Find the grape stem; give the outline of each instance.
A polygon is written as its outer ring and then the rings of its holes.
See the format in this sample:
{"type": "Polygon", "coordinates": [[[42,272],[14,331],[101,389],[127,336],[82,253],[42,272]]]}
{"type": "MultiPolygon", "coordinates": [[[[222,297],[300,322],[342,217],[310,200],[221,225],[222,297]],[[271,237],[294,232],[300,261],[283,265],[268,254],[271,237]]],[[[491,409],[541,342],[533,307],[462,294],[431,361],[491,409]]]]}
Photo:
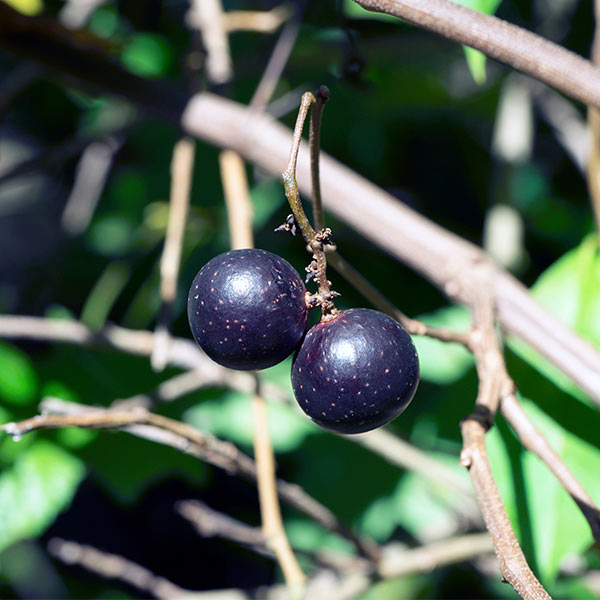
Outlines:
{"type": "MultiPolygon", "coordinates": [[[[331,290],[331,283],[327,278],[327,260],[324,247],[331,244],[331,230],[319,227],[315,230],[311,224],[304,210],[298,189],[296,177],[297,160],[305,121],[310,108],[314,106],[311,116],[310,136],[311,150],[311,167],[313,199],[315,203],[315,211],[317,215],[322,214],[320,206],[320,192],[318,168],[318,152],[320,124],[322,109],[329,96],[329,92],[325,86],[321,86],[317,93],[307,92],[303,94],[293,134],[291,148],[287,168],[282,175],[286,196],[295,219],[308,246],[313,255],[313,259],[306,271],[313,275],[318,287],[317,294],[307,294],[307,305],[311,308],[319,306],[322,312],[322,321],[326,321],[336,316],[339,312],[333,301],[338,294],[331,290]]],[[[322,219],[318,217],[316,222],[322,223],[322,219]]]]}

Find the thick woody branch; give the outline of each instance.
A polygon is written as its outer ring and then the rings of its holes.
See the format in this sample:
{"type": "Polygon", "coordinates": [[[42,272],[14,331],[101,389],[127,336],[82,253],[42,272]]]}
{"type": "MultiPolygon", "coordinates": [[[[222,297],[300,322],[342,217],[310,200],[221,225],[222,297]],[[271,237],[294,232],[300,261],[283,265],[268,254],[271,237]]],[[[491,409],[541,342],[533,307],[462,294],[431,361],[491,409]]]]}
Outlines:
{"type": "Polygon", "coordinates": [[[367,10],[392,15],[457,42],[478,49],[488,56],[536,78],[585,103],[600,108],[600,70],[581,57],[533,33],[493,16],[489,16],[464,7],[448,0],[353,0],[367,10]]]}

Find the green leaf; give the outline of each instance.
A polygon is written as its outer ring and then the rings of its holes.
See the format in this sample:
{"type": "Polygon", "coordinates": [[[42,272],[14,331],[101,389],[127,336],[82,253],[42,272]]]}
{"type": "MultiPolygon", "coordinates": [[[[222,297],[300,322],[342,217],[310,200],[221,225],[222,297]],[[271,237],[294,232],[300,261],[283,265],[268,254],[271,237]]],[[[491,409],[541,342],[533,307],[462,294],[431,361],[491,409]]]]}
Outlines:
{"type": "MultiPolygon", "coordinates": [[[[500,422],[498,427],[494,427],[486,436],[486,446],[496,481],[515,532],[529,559],[544,584],[552,585],[565,558],[572,555],[580,554],[594,542],[587,522],[572,499],[545,465],[533,454],[522,449],[516,437],[500,422]]],[[[530,400],[520,397],[523,409],[554,450],[563,460],[593,498],[600,498],[600,481],[597,476],[600,471],[600,451],[592,444],[564,428],[546,414],[530,400]]]]}
{"type": "Polygon", "coordinates": [[[253,221],[254,227],[258,229],[264,226],[274,213],[280,210],[285,201],[285,197],[281,184],[278,180],[270,179],[259,183],[251,191],[251,198],[254,212],[253,221]]]}
{"type": "MultiPolygon", "coordinates": [[[[233,392],[223,394],[221,398],[206,400],[185,412],[183,417],[185,421],[203,430],[208,431],[217,436],[226,438],[236,443],[252,447],[254,432],[254,420],[252,412],[252,400],[249,395],[233,392]]],[[[293,407],[289,405],[270,403],[268,407],[269,426],[273,447],[276,452],[290,452],[299,446],[307,435],[314,432],[314,426],[309,420],[293,407]]]]}
{"type": "Polygon", "coordinates": [[[27,404],[35,400],[37,388],[37,376],[29,359],[25,354],[16,348],[4,343],[0,343],[0,400],[13,404],[27,404]]]}
{"type": "Polygon", "coordinates": [[[136,34],[124,49],[121,55],[121,59],[125,67],[133,73],[143,76],[152,77],[157,77],[165,74],[169,67],[172,61],[172,53],[166,40],[162,36],[147,34],[136,34]]]}
{"type": "MultiPolygon", "coordinates": [[[[546,309],[573,330],[596,345],[600,345],[600,256],[595,235],[588,235],[581,244],[561,257],[541,275],[531,289],[532,296],[546,309]]],[[[586,399],[585,395],[565,374],[520,339],[510,335],[507,340],[508,345],[517,355],[530,364],[560,388],[580,399],[586,399]]]]}
{"type": "MultiPolygon", "coordinates": [[[[523,471],[527,495],[536,560],[542,579],[549,584],[555,580],[563,560],[568,556],[581,553],[594,542],[589,525],[572,499],[545,465],[533,453],[523,453],[523,471]]],[[[557,422],[550,418],[532,402],[523,398],[522,404],[525,411],[556,452],[566,464],[593,498],[600,498],[600,450],[562,427],[557,422]]]]}
{"type": "Polygon", "coordinates": [[[312,520],[296,518],[286,520],[285,527],[288,537],[292,546],[307,552],[314,552],[328,549],[347,554],[352,554],[354,550],[353,546],[348,540],[326,530],[312,520]]]}
{"type": "Polygon", "coordinates": [[[0,551],[20,540],[40,535],[70,503],[77,488],[84,475],[85,470],[81,461],[49,441],[39,440],[28,448],[26,452],[18,454],[13,465],[2,470],[0,474],[0,551]]]}
{"type": "MultiPolygon", "coordinates": [[[[413,339],[418,353],[422,379],[440,384],[446,384],[454,382],[461,378],[474,364],[472,356],[462,345],[454,343],[448,343],[424,336],[417,336],[413,339]]],[[[470,324],[470,316],[467,309],[460,306],[449,306],[428,314],[420,315],[418,319],[432,326],[445,327],[459,331],[467,329],[470,324]]]]}

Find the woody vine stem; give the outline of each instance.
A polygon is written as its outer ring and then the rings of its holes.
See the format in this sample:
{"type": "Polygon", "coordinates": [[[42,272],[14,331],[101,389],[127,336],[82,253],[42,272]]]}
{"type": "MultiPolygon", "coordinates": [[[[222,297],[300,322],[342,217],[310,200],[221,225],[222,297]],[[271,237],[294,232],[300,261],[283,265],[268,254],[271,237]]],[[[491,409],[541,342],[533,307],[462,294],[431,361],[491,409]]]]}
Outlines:
{"type": "Polygon", "coordinates": [[[329,97],[329,90],[322,85],[316,93],[308,92],[303,94],[293,134],[292,143],[287,168],[282,175],[286,196],[293,214],[289,216],[284,225],[277,230],[284,229],[295,235],[296,223],[314,257],[307,269],[309,279],[314,279],[318,287],[316,294],[307,293],[306,300],[308,308],[321,307],[323,321],[331,320],[339,312],[334,303],[334,298],[340,294],[331,290],[331,283],[327,278],[327,260],[324,247],[332,245],[331,230],[322,226],[318,162],[320,121],[322,110],[329,97]],[[310,133],[312,189],[315,214],[315,223],[317,229],[313,228],[304,210],[298,189],[296,178],[297,161],[305,120],[312,106],[310,133]]]}

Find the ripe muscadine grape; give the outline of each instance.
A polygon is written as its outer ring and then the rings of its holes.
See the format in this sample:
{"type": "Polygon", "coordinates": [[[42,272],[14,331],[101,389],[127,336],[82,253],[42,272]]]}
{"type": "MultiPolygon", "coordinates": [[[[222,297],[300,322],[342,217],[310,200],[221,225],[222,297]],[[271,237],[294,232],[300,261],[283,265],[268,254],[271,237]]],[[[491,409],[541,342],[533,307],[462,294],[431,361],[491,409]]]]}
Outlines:
{"type": "Polygon", "coordinates": [[[243,249],[226,252],[212,259],[200,269],[191,286],[188,298],[188,317],[193,336],[198,344],[212,360],[226,367],[241,370],[255,370],[267,368],[281,362],[295,350],[301,340],[307,325],[308,312],[305,301],[305,285],[296,270],[283,258],[262,249],[243,249]]]}
{"type": "Polygon", "coordinates": [[[408,333],[392,318],[378,311],[359,308],[342,311],[329,320],[318,323],[309,330],[294,357],[292,368],[292,383],[295,396],[302,410],[318,425],[339,433],[351,434],[364,432],[388,423],[401,413],[411,401],[419,381],[419,364],[415,347],[408,333]]]}

